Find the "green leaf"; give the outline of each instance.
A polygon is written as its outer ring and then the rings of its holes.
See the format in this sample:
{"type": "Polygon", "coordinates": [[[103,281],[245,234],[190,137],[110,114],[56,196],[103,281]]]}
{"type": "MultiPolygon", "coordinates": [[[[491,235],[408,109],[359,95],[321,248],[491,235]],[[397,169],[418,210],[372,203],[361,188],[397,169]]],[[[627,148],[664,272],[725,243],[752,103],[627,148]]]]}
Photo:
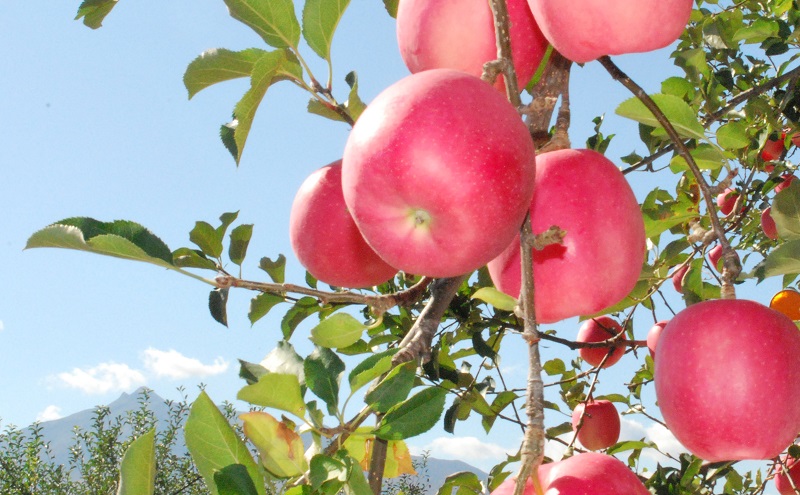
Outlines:
{"type": "MultiPolygon", "coordinates": [[[[704,139],[704,129],[697,119],[696,112],[682,99],[676,96],[667,94],[655,94],[650,96],[657,106],[672,124],[678,134],[685,138],[704,139]]],[[[622,102],[615,111],[619,115],[656,128],[662,128],[655,117],[638,98],[634,97],[622,102]]]]}
{"type": "Polygon", "coordinates": [[[375,411],[383,413],[400,402],[407,398],[414,385],[416,378],[416,365],[412,363],[409,365],[398,366],[390,371],[384,378],[366,393],[364,401],[368,405],[375,411]]]}
{"type": "Polygon", "coordinates": [[[335,313],[322,321],[311,330],[310,340],[320,346],[328,348],[342,348],[347,347],[357,342],[361,337],[367,326],[355,319],[352,315],[345,313],[335,313]]]}
{"type": "Polygon", "coordinates": [[[233,263],[240,266],[245,258],[248,246],[252,236],[253,228],[253,224],[242,224],[233,229],[230,235],[229,256],[233,263]]]}
{"type": "Polygon", "coordinates": [[[493,287],[482,287],[476,291],[471,297],[485,302],[500,310],[512,312],[519,301],[493,287]]]}
{"type": "Polygon", "coordinates": [[[222,241],[222,237],[215,228],[205,221],[197,221],[194,227],[190,233],[190,241],[197,245],[204,254],[216,259],[220,259],[223,250],[222,241]]]}
{"type": "Polygon", "coordinates": [[[259,378],[257,383],[243,387],[237,394],[237,399],[259,406],[275,408],[291,413],[302,419],[305,413],[306,407],[304,402],[298,377],[294,374],[267,373],[259,378]]]}
{"type": "Polygon", "coordinates": [[[443,412],[447,390],[443,388],[432,386],[425,389],[403,402],[391,408],[382,419],[380,424],[375,433],[378,437],[388,440],[401,440],[421,434],[429,430],[437,423],[443,412]]]}
{"type": "Polygon", "coordinates": [[[318,454],[313,456],[310,462],[309,479],[311,486],[316,492],[325,493],[336,493],[340,490],[347,478],[347,466],[339,460],[323,454],[318,454]],[[326,484],[324,491],[320,489],[326,484]]]}
{"type": "Polygon", "coordinates": [[[682,195],[675,199],[668,192],[655,187],[647,196],[641,207],[644,221],[646,238],[651,239],[674,227],[697,217],[699,213],[698,207],[686,196],[682,195]]]}
{"type": "Polygon", "coordinates": [[[358,94],[358,80],[356,72],[352,71],[346,75],[345,80],[351,89],[345,106],[353,121],[357,121],[360,116],[366,108],[366,104],[363,102],[358,94]]]}
{"type": "Polygon", "coordinates": [[[176,249],[172,254],[174,265],[183,268],[197,268],[217,271],[217,264],[213,261],[209,259],[200,251],[184,247],[176,249]]]}
{"type": "Polygon", "coordinates": [[[304,362],[301,356],[299,356],[292,345],[286,341],[279,341],[276,347],[262,360],[261,365],[269,371],[273,373],[293,374],[297,377],[301,385],[305,384],[304,369],[304,362]]]}
{"type": "Polygon", "coordinates": [[[97,29],[102,26],[102,22],[105,18],[117,4],[118,0],[84,0],[79,7],[75,20],[83,18],[84,25],[93,29],[97,29]]]}
{"type": "Polygon", "coordinates": [[[209,295],[209,309],[212,316],[216,321],[227,327],[227,303],[229,292],[229,288],[218,288],[211,291],[209,295]]]}
{"type": "Polygon", "coordinates": [[[300,27],[295,14],[293,0],[224,0],[231,16],[252,28],[267,44],[276,48],[297,48],[300,36],[300,27]]]}
{"type": "Polygon", "coordinates": [[[29,238],[25,249],[41,247],[53,247],[80,250],[127,259],[151,263],[169,268],[173,268],[171,251],[164,242],[138,223],[127,221],[102,222],[88,217],[74,217],[59,221],[35,233],[29,238]]]}
{"type": "Polygon", "coordinates": [[[475,473],[465,471],[452,474],[445,479],[444,483],[437,493],[437,495],[450,495],[454,493],[453,490],[456,488],[455,495],[481,495],[484,491],[481,481],[475,473]]]}
{"type": "Polygon", "coordinates": [[[258,493],[254,482],[248,472],[246,467],[240,464],[234,464],[223,467],[223,469],[214,473],[214,482],[219,494],[220,495],[257,495],[258,493]]]}
{"type": "Polygon", "coordinates": [[[748,44],[757,43],[761,43],[769,38],[777,36],[780,28],[778,22],[767,19],[757,19],[753,22],[737,30],[733,37],[733,41],[743,41],[748,44]]]}
{"type": "Polygon", "coordinates": [[[555,426],[547,429],[546,434],[550,437],[556,437],[563,434],[573,431],[571,422],[565,422],[555,426]]]}
{"type": "Polygon", "coordinates": [[[750,144],[750,139],[747,134],[747,125],[741,121],[732,121],[719,127],[716,133],[718,143],[722,148],[732,150],[744,148],[750,144]]]}
{"type": "Polygon", "coordinates": [[[337,411],[338,401],[339,385],[345,366],[341,359],[332,351],[324,347],[316,346],[315,350],[304,361],[304,368],[306,384],[313,393],[327,404],[329,413],[334,416],[337,411]]]}
{"type": "Polygon", "coordinates": [[[771,209],[770,214],[775,221],[777,230],[780,238],[788,240],[795,240],[800,239],[800,185],[793,181],[789,186],[778,193],[774,198],[771,209]]]}
{"type": "Polygon", "coordinates": [[[275,283],[282,284],[285,280],[285,271],[286,257],[282,254],[280,254],[275,261],[274,261],[267,257],[261,258],[259,265],[259,267],[266,272],[275,283]]]}
{"type": "Polygon", "coordinates": [[[306,0],[303,10],[303,22],[302,33],[309,46],[321,57],[326,61],[330,61],[330,54],[332,38],[344,12],[351,0],[306,0]]]}
{"type": "Polygon", "coordinates": [[[348,377],[351,393],[353,393],[382,374],[388,372],[392,367],[391,361],[393,356],[400,350],[397,348],[393,348],[370,356],[353,368],[348,377]]]}
{"type": "Polygon", "coordinates": [[[119,483],[117,495],[153,495],[155,488],[156,465],[155,448],[155,429],[150,430],[134,440],[127,448],[121,462],[119,483]]]}
{"type": "MultiPolygon", "coordinates": [[[[244,466],[252,479],[256,480],[260,479],[261,474],[247,447],[230,425],[227,420],[205,392],[201,392],[192,406],[184,428],[185,442],[199,473],[201,474],[213,495],[220,495],[214,482],[214,473],[232,464],[240,464],[244,466]]],[[[266,495],[264,485],[260,483],[256,486],[258,495],[266,495]]]]}
{"type": "Polygon", "coordinates": [[[259,364],[249,362],[239,359],[240,366],[239,377],[245,380],[250,385],[256,383],[260,377],[269,372],[265,367],[259,364]]]}
{"type": "Polygon", "coordinates": [[[252,325],[264,316],[276,305],[285,301],[284,297],[269,293],[262,293],[251,299],[248,315],[248,318],[252,325]]]}
{"type": "Polygon", "coordinates": [[[383,0],[384,5],[386,10],[392,18],[396,18],[399,0],[383,0]]]}
{"type": "Polygon", "coordinates": [[[362,470],[353,459],[349,467],[349,474],[345,488],[345,495],[373,495],[373,492],[362,470]]]}
{"type": "Polygon", "coordinates": [[[216,83],[243,77],[250,77],[256,61],[266,52],[262,49],[252,48],[240,51],[233,51],[222,48],[218,48],[205,51],[189,64],[183,76],[183,81],[190,99],[200,91],[216,83]]]}
{"type": "MultiPolygon", "coordinates": [[[[255,63],[251,75],[251,86],[236,105],[233,114],[234,120],[227,125],[233,132],[233,146],[235,153],[232,153],[238,165],[257,110],[269,87],[276,82],[287,79],[302,80],[302,68],[294,55],[289,50],[283,49],[264,53],[255,63]]],[[[264,3],[282,3],[284,0],[274,1],[264,3]]],[[[228,0],[229,4],[234,0],[228,0]]]]}
{"type": "Polygon", "coordinates": [[[648,442],[640,441],[624,441],[608,448],[607,453],[611,455],[626,451],[638,449],[652,448],[653,444],[648,442]]]}
{"type": "Polygon", "coordinates": [[[753,274],[761,279],[779,275],[796,274],[800,273],[800,240],[790,240],[782,243],[772,250],[765,259],[754,269],[753,274]]]}
{"type": "Polygon", "coordinates": [[[281,327],[284,339],[289,339],[298,325],[306,318],[311,315],[320,311],[321,309],[316,299],[311,297],[303,297],[295,303],[293,307],[288,310],[281,322],[281,327]]]}
{"type": "Polygon", "coordinates": [[[324,117],[330,120],[342,122],[346,122],[346,119],[342,115],[337,112],[333,110],[317,99],[314,98],[310,99],[306,110],[310,113],[324,117]]]}
{"type": "MultiPolygon", "coordinates": [[[[721,168],[727,160],[723,153],[715,146],[706,143],[702,143],[695,148],[690,153],[697,165],[702,170],[717,170],[721,168]]],[[[676,174],[681,172],[688,171],[689,167],[685,159],[679,155],[675,155],[670,162],[670,170],[676,174]]]]}
{"type": "Polygon", "coordinates": [[[308,464],[304,456],[305,447],[301,438],[294,430],[265,412],[251,412],[240,415],[246,437],[252,442],[259,452],[261,461],[270,473],[281,478],[293,477],[304,473],[308,468],[308,464]]]}

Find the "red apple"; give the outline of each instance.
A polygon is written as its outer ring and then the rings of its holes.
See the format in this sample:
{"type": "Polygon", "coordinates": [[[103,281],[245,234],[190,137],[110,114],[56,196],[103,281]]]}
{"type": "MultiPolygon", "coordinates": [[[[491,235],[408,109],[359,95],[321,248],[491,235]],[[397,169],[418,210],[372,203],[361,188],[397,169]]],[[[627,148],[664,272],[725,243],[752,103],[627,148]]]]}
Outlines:
{"type": "Polygon", "coordinates": [[[389,264],[408,273],[438,277],[450,277],[468,273],[484,265],[507,247],[518,233],[532,198],[535,170],[535,150],[527,128],[514,107],[497,91],[474,76],[451,69],[434,69],[406,77],[382,92],[366,109],[353,128],[347,141],[343,157],[342,184],[345,201],[359,229],[370,246],[389,264]]]}
{"type": "Polygon", "coordinates": [[[711,462],[734,460],[774,458],[793,442],[800,428],[800,333],[789,318],[756,302],[744,300],[712,300],[694,304],[680,312],[666,325],[660,337],[654,371],[656,396],[667,427],[686,448],[695,455],[711,462]]]}
{"type": "Polygon", "coordinates": [[[620,435],[621,425],[619,413],[613,403],[607,400],[599,400],[578,404],[572,412],[572,425],[573,431],[577,431],[577,438],[585,448],[593,451],[605,449],[617,443],[620,435]]]}
{"type": "Polygon", "coordinates": [[[799,147],[800,147],[800,133],[794,133],[792,136],[791,141],[794,146],[799,147]]]}
{"type": "Polygon", "coordinates": [[[792,487],[792,482],[796,488],[800,488],[800,464],[798,464],[798,459],[788,457],[784,455],[781,459],[786,468],[786,469],[780,464],[776,469],[776,474],[774,479],[776,488],[781,495],[796,495],[795,488],[792,487]],[[789,478],[791,478],[791,482],[790,484],[789,478]]]}
{"type": "Polygon", "coordinates": [[[660,337],[661,333],[668,322],[668,320],[663,320],[654,324],[649,331],[646,338],[647,346],[649,350],[651,356],[655,359],[655,355],[657,343],[660,337]]]}
{"type": "Polygon", "coordinates": [[[304,181],[295,197],[290,216],[290,241],[295,254],[302,265],[317,279],[334,286],[359,288],[378,285],[393,277],[397,270],[386,263],[369,247],[356,226],[345,205],[341,184],[341,161],[337,161],[316,171],[304,181]]]}
{"type": "MultiPolygon", "coordinates": [[[[538,478],[544,495],[583,495],[592,494],[615,495],[650,495],[649,491],[640,480],[623,462],[612,456],[593,452],[577,454],[561,461],[544,464],[538,468],[538,478]]],[[[510,495],[514,493],[516,478],[508,478],[493,491],[490,495],[510,495]]],[[[524,495],[535,495],[535,489],[530,477],[525,484],[524,495]]]]}
{"type": "Polygon", "coordinates": [[[764,146],[761,151],[761,157],[765,162],[779,160],[785,151],[785,141],[786,133],[782,134],[780,139],[767,139],[764,146]]]}
{"type": "Polygon", "coordinates": [[[723,251],[723,248],[721,244],[718,244],[708,252],[708,256],[711,266],[714,267],[717,271],[721,273],[722,268],[720,263],[723,251]]]}
{"type": "Polygon", "coordinates": [[[760,220],[763,233],[769,238],[774,240],[778,238],[777,228],[774,220],[771,215],[771,207],[767,207],[766,209],[762,211],[760,220]]]}
{"type": "MultiPolygon", "coordinates": [[[[398,5],[397,18],[397,37],[401,55],[406,65],[412,73],[435,68],[448,68],[461,70],[480,78],[485,63],[497,59],[494,20],[487,0],[404,0],[398,5]]],[[[509,0],[507,4],[509,17],[512,54],[520,91],[529,82],[544,56],[548,43],[537,26],[526,0],[509,0]]],[[[497,88],[504,90],[503,79],[498,77],[497,88]]]]}
{"type": "Polygon", "coordinates": [[[602,56],[651,51],[671,44],[680,36],[689,20],[693,4],[693,0],[572,0],[566,5],[563,0],[528,0],[532,12],[544,35],[557,50],[568,59],[581,63],[590,61],[602,56]]]}
{"type": "MultiPolygon", "coordinates": [[[[614,164],[596,151],[566,149],[537,156],[535,193],[530,208],[533,233],[540,233],[555,225],[566,231],[563,244],[549,246],[533,252],[536,315],[539,323],[550,323],[574,316],[595,314],[620,301],[632,290],[638,280],[645,254],[645,232],[639,205],[625,178],[614,164]]],[[[488,264],[490,276],[498,289],[514,297],[519,295],[521,283],[520,246],[518,237],[502,254],[488,264]]]]}
{"type": "MultiPolygon", "coordinates": [[[[579,329],[576,340],[579,342],[601,342],[609,339],[617,335],[623,330],[620,324],[608,316],[603,316],[584,321],[579,329]]],[[[616,363],[621,359],[625,352],[625,346],[616,346],[610,347],[582,348],[579,351],[580,357],[589,364],[594,367],[599,366],[607,354],[608,356],[602,367],[606,368],[616,363]]]]}
{"type": "Polygon", "coordinates": [[[776,185],[774,189],[775,193],[778,193],[788,187],[795,178],[796,177],[792,174],[787,173],[780,176],[783,181],[776,185]]]}
{"type": "Polygon", "coordinates": [[[683,266],[674,272],[673,271],[672,277],[673,285],[675,289],[678,293],[683,293],[683,289],[682,284],[684,278],[689,269],[689,264],[683,266]]]}
{"type": "Polygon", "coordinates": [[[722,214],[726,215],[730,214],[734,207],[739,195],[735,190],[731,188],[727,188],[722,192],[718,194],[716,202],[719,209],[722,214]]]}

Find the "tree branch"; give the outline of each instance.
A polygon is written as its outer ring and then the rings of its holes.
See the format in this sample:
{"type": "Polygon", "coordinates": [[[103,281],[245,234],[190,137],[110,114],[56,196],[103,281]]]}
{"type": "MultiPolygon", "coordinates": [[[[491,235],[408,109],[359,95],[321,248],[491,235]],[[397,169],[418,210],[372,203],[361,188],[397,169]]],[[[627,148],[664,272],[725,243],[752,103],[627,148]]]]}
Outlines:
{"type": "MultiPolygon", "coordinates": [[[[539,148],[550,140],[549,131],[552,115],[559,97],[568,91],[569,73],[572,62],[564,57],[554,50],[547,67],[538,84],[533,89],[533,100],[522,110],[535,145],[539,148]]],[[[562,118],[562,123],[566,117],[566,125],[569,126],[568,98],[565,105],[562,100],[562,109],[559,113],[562,118]]]]}

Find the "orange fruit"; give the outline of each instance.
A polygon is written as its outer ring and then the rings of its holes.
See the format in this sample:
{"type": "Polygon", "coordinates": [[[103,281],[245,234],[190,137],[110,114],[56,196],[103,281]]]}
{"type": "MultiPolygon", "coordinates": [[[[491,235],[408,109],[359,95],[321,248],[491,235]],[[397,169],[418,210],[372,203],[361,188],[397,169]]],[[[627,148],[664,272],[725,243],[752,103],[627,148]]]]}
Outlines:
{"type": "Polygon", "coordinates": [[[786,289],[775,294],[770,302],[770,308],[782,313],[793,320],[800,320],[800,292],[790,289],[786,289]]]}

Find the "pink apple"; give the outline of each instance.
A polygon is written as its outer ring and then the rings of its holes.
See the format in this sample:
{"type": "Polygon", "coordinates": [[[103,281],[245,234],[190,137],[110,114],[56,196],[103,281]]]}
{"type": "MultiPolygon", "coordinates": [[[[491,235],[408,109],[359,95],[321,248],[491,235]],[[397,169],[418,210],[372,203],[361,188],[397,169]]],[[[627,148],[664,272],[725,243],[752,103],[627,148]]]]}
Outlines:
{"type": "Polygon", "coordinates": [[[646,338],[647,346],[649,350],[651,356],[655,359],[655,355],[657,343],[660,337],[661,333],[668,322],[668,320],[663,320],[654,324],[649,331],[646,338]]]}
{"type": "Polygon", "coordinates": [[[369,247],[358,230],[345,204],[341,186],[341,161],[337,161],[316,171],[304,181],[295,197],[290,216],[290,241],[295,254],[302,265],[317,279],[334,286],[359,288],[378,285],[393,277],[397,270],[386,263],[369,247]]]}
{"type": "MultiPolygon", "coordinates": [[[[639,205],[625,178],[614,164],[596,151],[567,149],[542,154],[537,157],[536,174],[536,190],[530,208],[533,233],[542,233],[555,224],[566,232],[563,244],[549,246],[533,252],[536,314],[539,323],[550,323],[574,316],[594,314],[622,300],[632,290],[639,278],[645,253],[645,231],[639,205]]],[[[518,237],[502,254],[488,264],[490,276],[498,289],[516,298],[519,294],[521,284],[520,245],[518,237]]]]}
{"type": "Polygon", "coordinates": [[[716,202],[719,209],[722,214],[726,215],[730,214],[734,207],[739,195],[735,190],[731,188],[727,188],[722,192],[718,194],[716,202]]]}
{"type": "Polygon", "coordinates": [[[793,483],[796,488],[800,488],[800,464],[798,464],[798,460],[784,455],[780,457],[786,468],[780,465],[776,468],[776,474],[774,479],[776,488],[781,495],[796,495],[795,488],[791,487],[793,483]],[[789,480],[791,477],[791,483],[789,480]]]}
{"type": "Polygon", "coordinates": [[[507,247],[519,231],[532,197],[535,171],[535,150],[527,128],[513,106],[497,91],[474,76],[451,69],[434,69],[406,77],[381,93],[365,110],[350,133],[343,156],[342,183],[345,201],[359,229],[372,248],[389,264],[409,273],[434,277],[450,277],[468,273],[484,265],[507,247]]]}
{"type": "Polygon", "coordinates": [[[721,273],[722,267],[720,263],[722,258],[723,248],[721,244],[717,244],[716,246],[711,249],[708,253],[709,262],[717,271],[721,273]]]}
{"type": "Polygon", "coordinates": [[[764,146],[761,151],[761,158],[767,162],[778,160],[781,158],[786,148],[784,142],[786,135],[784,132],[779,139],[767,139],[764,146]]]}
{"type": "MultiPolygon", "coordinates": [[[[623,462],[612,456],[593,452],[588,452],[575,455],[561,461],[544,464],[538,468],[538,477],[544,495],[583,495],[592,494],[615,495],[650,495],[649,491],[644,485],[636,474],[631,471],[623,462]]],[[[490,495],[513,495],[516,479],[508,478],[493,491],[490,495]]],[[[525,483],[524,495],[535,495],[535,490],[532,482],[529,478],[525,483]]]]}
{"type": "Polygon", "coordinates": [[[683,293],[683,279],[690,268],[688,264],[683,266],[674,272],[671,277],[673,282],[673,285],[677,293],[683,293]]]}
{"type": "Polygon", "coordinates": [[[771,215],[771,207],[767,207],[766,209],[762,211],[760,221],[762,230],[765,235],[769,238],[774,240],[778,238],[778,234],[776,224],[774,220],[771,215]]]}
{"type": "Polygon", "coordinates": [[[776,185],[774,189],[775,193],[778,193],[788,187],[796,177],[792,174],[787,173],[780,176],[783,181],[776,185]]]}
{"type": "Polygon", "coordinates": [[[534,16],[544,35],[557,50],[568,59],[581,63],[590,61],[602,56],[651,51],[672,44],[683,32],[691,14],[693,0],[572,0],[567,4],[562,0],[527,0],[534,16]]]}
{"type": "MultiPolygon", "coordinates": [[[[617,335],[623,330],[620,324],[608,316],[602,316],[584,321],[579,330],[576,338],[577,342],[601,342],[609,339],[617,335]]],[[[608,357],[602,367],[606,368],[616,363],[621,359],[625,352],[626,346],[614,346],[610,347],[582,348],[579,351],[581,358],[593,367],[599,366],[607,354],[608,357]]]]}
{"type": "Polygon", "coordinates": [[[680,312],[666,325],[659,339],[654,373],[656,397],[667,426],[681,443],[693,454],[711,462],[733,460],[774,458],[793,442],[800,428],[800,333],[789,318],[756,302],[744,300],[711,300],[694,304],[680,312]]]}
{"type": "Polygon", "coordinates": [[[578,431],[577,438],[585,448],[594,451],[608,448],[617,443],[620,435],[621,423],[619,414],[613,403],[607,400],[598,400],[578,404],[572,412],[572,425],[573,431],[578,431]],[[580,429],[577,428],[580,423],[580,429]]]}
{"type": "MultiPolygon", "coordinates": [[[[486,0],[404,0],[398,5],[397,18],[397,37],[401,55],[406,65],[412,73],[435,68],[448,68],[461,70],[480,78],[485,63],[497,59],[494,23],[489,4],[486,0]]],[[[520,90],[528,83],[542,60],[548,44],[535,22],[526,0],[508,0],[507,5],[510,22],[510,31],[512,54],[520,90]]],[[[501,76],[496,83],[498,88],[504,90],[503,80],[501,76]]]]}

